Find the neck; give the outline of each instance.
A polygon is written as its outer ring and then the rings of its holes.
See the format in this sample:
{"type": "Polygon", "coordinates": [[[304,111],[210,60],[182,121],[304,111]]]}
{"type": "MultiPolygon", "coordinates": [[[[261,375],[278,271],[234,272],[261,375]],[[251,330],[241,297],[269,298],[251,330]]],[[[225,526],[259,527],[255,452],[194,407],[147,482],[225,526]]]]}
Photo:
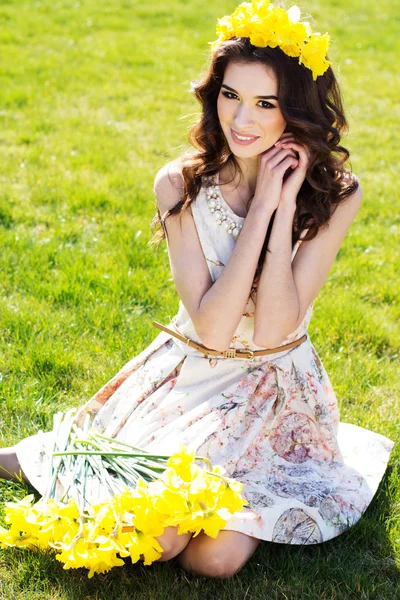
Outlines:
{"type": "MultiPolygon", "coordinates": [[[[244,190],[247,190],[248,197],[253,196],[255,192],[261,154],[254,157],[244,158],[236,157],[236,160],[240,166],[241,172],[236,175],[232,183],[232,185],[238,186],[240,183],[240,187],[244,190]]],[[[229,166],[229,171],[225,178],[225,181],[230,181],[233,176],[233,169],[229,166]]]]}

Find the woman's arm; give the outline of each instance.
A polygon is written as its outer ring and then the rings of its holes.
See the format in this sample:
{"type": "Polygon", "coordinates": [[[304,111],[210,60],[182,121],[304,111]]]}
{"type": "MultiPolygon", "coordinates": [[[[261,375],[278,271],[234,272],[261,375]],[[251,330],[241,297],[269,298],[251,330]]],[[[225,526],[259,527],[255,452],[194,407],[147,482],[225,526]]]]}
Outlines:
{"type": "Polygon", "coordinates": [[[277,209],[268,245],[268,249],[264,261],[257,290],[257,297],[254,318],[254,327],[253,342],[260,347],[272,348],[278,346],[289,333],[295,330],[299,312],[299,300],[291,265],[293,220],[295,212],[295,204],[288,205],[280,204],[277,209]]]}
{"type": "MultiPolygon", "coordinates": [[[[169,255],[172,274],[177,291],[193,322],[195,329],[204,345],[222,351],[229,347],[249,297],[258,261],[273,210],[266,204],[253,201],[232,253],[223,271],[216,281],[212,282],[199,240],[191,211],[187,209],[182,218],[182,227],[178,218],[172,217],[166,220],[164,226],[167,234],[169,255]]],[[[171,172],[167,164],[155,177],[154,188],[158,207],[162,215],[181,199],[182,183],[181,176],[176,170],[173,178],[181,184],[176,187],[172,185],[169,176],[171,172]]]]}
{"type": "Polygon", "coordinates": [[[283,203],[278,206],[268,247],[272,253],[267,252],[257,292],[257,299],[255,311],[255,324],[253,342],[264,347],[275,347],[281,344],[287,336],[299,326],[311,302],[316,298],[328,275],[344,238],[362,203],[362,191],[360,185],[355,192],[339,205],[330,219],[328,227],[321,228],[313,240],[301,243],[292,264],[290,264],[291,246],[291,229],[293,217],[293,203],[283,203]]]}

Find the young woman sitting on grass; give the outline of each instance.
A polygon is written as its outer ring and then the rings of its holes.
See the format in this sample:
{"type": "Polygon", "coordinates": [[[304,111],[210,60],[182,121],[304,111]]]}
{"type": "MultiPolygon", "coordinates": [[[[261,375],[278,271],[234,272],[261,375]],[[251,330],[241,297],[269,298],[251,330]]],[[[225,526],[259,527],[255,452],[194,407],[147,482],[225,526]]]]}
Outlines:
{"type": "MultiPolygon", "coordinates": [[[[362,191],[356,176],[345,165],[350,153],[340,143],[347,126],[338,83],[326,54],[330,36],[313,34],[308,24],[301,23],[296,6],[287,11],[262,1],[240,5],[231,17],[220,19],[207,70],[191,87],[203,110],[199,121],[189,132],[193,149],[163,167],[155,177],[154,188],[158,211],[153,223],[163,225],[154,235],[154,244],[166,238],[172,275],[180,301],[178,311],[167,326],[153,323],[162,330],[147,348],[133,358],[79,410],[78,423],[90,412],[93,427],[107,435],[146,449],[173,453],[180,443],[226,468],[227,474],[243,483],[243,494],[249,503],[243,512],[234,515],[217,537],[181,535],[171,526],[158,538],[164,550],[161,561],[177,557],[183,569],[211,577],[229,577],[242,568],[262,540],[284,544],[318,544],[339,535],[357,522],[371,502],[387,466],[393,442],[380,434],[339,421],[338,403],[332,385],[308,333],[314,302],[325,282],[344,239],[362,204],[362,191]]],[[[20,472],[40,492],[46,485],[52,433],[29,436],[11,448],[2,449],[0,459],[5,478],[20,472]]]]}

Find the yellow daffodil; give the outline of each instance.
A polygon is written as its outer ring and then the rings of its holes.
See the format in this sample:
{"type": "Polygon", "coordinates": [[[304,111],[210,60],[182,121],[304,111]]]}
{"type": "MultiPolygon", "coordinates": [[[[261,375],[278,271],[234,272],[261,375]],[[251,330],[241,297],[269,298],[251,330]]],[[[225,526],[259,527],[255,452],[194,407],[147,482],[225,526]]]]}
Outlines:
{"type": "Polygon", "coordinates": [[[159,542],[154,537],[146,535],[137,531],[132,531],[134,532],[121,533],[119,537],[120,541],[126,548],[130,556],[133,563],[137,562],[143,555],[144,563],[145,565],[149,565],[160,558],[163,552],[163,549],[159,542]]]}
{"type": "MultiPolygon", "coordinates": [[[[181,445],[179,451],[170,457],[165,467],[165,456],[160,457],[161,462],[155,462],[157,456],[149,455],[144,460],[145,471],[152,473],[149,464],[156,464],[158,474],[161,466],[164,471],[148,483],[142,478],[134,478],[135,489],[126,487],[124,475],[121,493],[115,493],[114,487],[109,498],[97,503],[87,504],[80,488],[80,509],[72,497],[63,502],[57,502],[49,495],[35,503],[34,495],[29,495],[21,500],[6,503],[5,519],[11,528],[0,527],[0,547],[16,546],[31,549],[51,547],[56,553],[56,559],[63,564],[64,569],[87,568],[89,578],[124,564],[124,558],[130,557],[133,563],[142,559],[147,566],[162,556],[163,548],[157,539],[169,525],[178,526],[178,533],[194,532],[195,537],[202,531],[213,537],[224,527],[231,514],[239,509],[246,502],[239,496],[243,485],[225,476],[225,469],[217,464],[213,467],[209,459],[198,457],[181,445]],[[204,463],[202,467],[196,461],[204,463]]],[[[245,2],[241,9],[245,12],[251,5],[245,2]]],[[[140,451],[134,448],[135,456],[140,457],[140,451]]],[[[110,440],[112,451],[114,442],[110,440]]],[[[108,460],[111,453],[107,453],[108,460]]]]}
{"type": "Polygon", "coordinates": [[[175,470],[177,475],[186,481],[191,480],[197,470],[197,465],[194,464],[195,452],[189,452],[181,443],[180,451],[172,455],[167,461],[167,465],[175,470]]]}
{"type": "Polygon", "coordinates": [[[244,506],[249,503],[240,495],[244,484],[233,480],[229,480],[224,487],[218,498],[218,507],[223,507],[228,509],[232,514],[236,512],[242,511],[244,506]]]}
{"type": "Polygon", "coordinates": [[[314,80],[325,72],[331,63],[326,59],[326,54],[329,43],[329,35],[321,36],[317,33],[313,34],[310,22],[300,22],[301,13],[298,6],[294,5],[287,11],[278,6],[274,6],[267,0],[252,0],[252,2],[242,2],[230,16],[225,16],[218,20],[216,31],[218,37],[214,42],[210,42],[212,52],[216,52],[223,42],[234,37],[248,37],[252,45],[259,47],[280,47],[284,53],[291,57],[298,57],[298,62],[311,70],[314,80]]]}
{"type": "Polygon", "coordinates": [[[330,38],[329,34],[322,35],[320,34],[313,34],[302,50],[300,58],[300,62],[312,70],[314,81],[320,75],[324,73],[331,63],[325,58],[330,42],[330,38]]]}

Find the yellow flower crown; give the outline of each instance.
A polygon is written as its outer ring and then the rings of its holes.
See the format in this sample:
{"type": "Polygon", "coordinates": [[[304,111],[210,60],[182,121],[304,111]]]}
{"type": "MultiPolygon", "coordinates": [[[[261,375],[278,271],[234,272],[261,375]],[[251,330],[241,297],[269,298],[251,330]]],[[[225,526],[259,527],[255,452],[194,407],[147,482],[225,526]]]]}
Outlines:
{"type": "Polygon", "coordinates": [[[212,51],[216,51],[223,41],[236,37],[249,37],[252,45],[259,47],[280,47],[286,55],[293,57],[300,57],[298,62],[312,71],[313,80],[325,73],[331,63],[326,58],[326,54],[330,41],[330,34],[313,33],[309,22],[300,22],[300,9],[295,4],[287,11],[280,7],[274,7],[269,0],[252,0],[252,2],[242,2],[230,16],[225,16],[218,20],[216,31],[218,39],[210,43],[212,51]]]}

